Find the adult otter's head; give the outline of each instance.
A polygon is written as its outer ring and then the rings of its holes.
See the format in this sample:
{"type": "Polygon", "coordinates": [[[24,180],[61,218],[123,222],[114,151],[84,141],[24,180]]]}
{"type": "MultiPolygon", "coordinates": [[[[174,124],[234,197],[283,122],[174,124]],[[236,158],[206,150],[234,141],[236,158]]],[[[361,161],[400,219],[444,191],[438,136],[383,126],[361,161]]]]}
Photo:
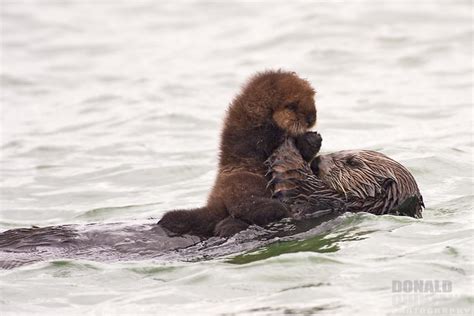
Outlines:
{"type": "Polygon", "coordinates": [[[240,94],[235,99],[229,110],[230,113],[235,112],[235,116],[255,126],[261,123],[271,121],[288,135],[295,136],[301,135],[315,124],[316,120],[316,110],[314,98],[315,92],[309,82],[299,77],[293,72],[288,72],[279,70],[259,73],[252,77],[240,94]]]}
{"type": "Polygon", "coordinates": [[[275,197],[291,205],[304,205],[307,210],[314,212],[326,208],[332,208],[352,212],[367,212],[375,214],[384,214],[405,215],[415,217],[422,217],[423,200],[415,180],[409,171],[399,163],[380,153],[366,150],[354,150],[342,151],[324,155],[320,155],[314,159],[310,166],[304,161],[295,145],[293,140],[287,139],[274,153],[267,161],[273,178],[268,185],[272,187],[275,197]],[[339,206],[342,201],[345,207],[339,206]]]}
{"type": "Polygon", "coordinates": [[[345,195],[364,199],[378,196],[386,192],[392,188],[392,184],[397,183],[395,195],[418,195],[419,191],[414,178],[407,169],[397,162],[381,153],[368,150],[347,150],[325,155],[319,155],[315,161],[317,164],[317,174],[320,179],[333,189],[345,195]]]}

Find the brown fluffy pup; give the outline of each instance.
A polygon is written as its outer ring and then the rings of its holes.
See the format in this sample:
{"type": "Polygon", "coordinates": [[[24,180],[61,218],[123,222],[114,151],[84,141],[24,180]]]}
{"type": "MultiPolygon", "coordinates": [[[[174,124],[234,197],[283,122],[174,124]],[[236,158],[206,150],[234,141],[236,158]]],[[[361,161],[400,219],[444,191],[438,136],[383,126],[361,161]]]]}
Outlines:
{"type": "Polygon", "coordinates": [[[305,159],[309,161],[319,150],[321,143],[320,134],[306,131],[316,123],[316,111],[314,99],[315,92],[308,81],[301,79],[295,73],[278,70],[259,73],[252,77],[229,106],[221,137],[219,169],[216,180],[205,207],[188,210],[176,210],[167,212],[159,222],[161,226],[176,234],[193,234],[203,236],[229,236],[245,228],[250,224],[263,225],[290,215],[287,206],[279,201],[271,198],[271,192],[267,187],[268,178],[266,176],[268,169],[264,163],[277,147],[289,136],[295,137],[297,145],[305,159]],[[309,152],[306,148],[313,148],[309,152]]]}

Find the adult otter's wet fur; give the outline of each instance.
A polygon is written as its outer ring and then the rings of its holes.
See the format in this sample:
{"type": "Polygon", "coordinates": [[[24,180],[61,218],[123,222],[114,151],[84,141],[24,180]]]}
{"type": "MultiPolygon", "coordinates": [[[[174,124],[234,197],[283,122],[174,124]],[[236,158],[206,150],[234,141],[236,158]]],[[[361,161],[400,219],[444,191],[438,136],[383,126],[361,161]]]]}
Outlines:
{"type": "Polygon", "coordinates": [[[325,155],[320,155],[312,162],[311,166],[303,160],[293,141],[289,138],[275,152],[268,161],[273,177],[270,183],[273,185],[274,197],[290,205],[294,217],[302,217],[324,211],[330,211],[367,212],[379,215],[384,214],[405,215],[418,218],[422,218],[423,199],[414,178],[408,170],[397,162],[381,153],[367,150],[348,150],[325,155]]]}
{"type": "Polygon", "coordinates": [[[278,146],[289,136],[295,137],[297,146],[305,159],[309,160],[318,152],[321,145],[321,136],[315,132],[305,132],[316,123],[316,109],[314,99],[315,92],[307,80],[299,78],[294,72],[276,71],[268,71],[255,75],[235,98],[228,109],[221,137],[219,167],[217,177],[206,206],[190,210],[176,210],[167,212],[159,222],[161,226],[176,234],[193,234],[203,236],[210,236],[214,235],[225,236],[231,235],[251,224],[263,225],[290,215],[288,206],[277,200],[271,198],[272,194],[267,185],[269,179],[266,176],[268,169],[265,162],[278,146]]]}

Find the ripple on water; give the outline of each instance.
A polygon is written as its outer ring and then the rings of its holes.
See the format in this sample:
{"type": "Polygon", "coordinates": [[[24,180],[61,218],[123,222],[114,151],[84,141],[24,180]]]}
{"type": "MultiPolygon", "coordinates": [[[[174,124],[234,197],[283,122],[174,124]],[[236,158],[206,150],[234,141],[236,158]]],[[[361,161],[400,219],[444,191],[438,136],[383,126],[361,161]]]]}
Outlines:
{"type": "Polygon", "coordinates": [[[89,210],[75,217],[78,219],[82,219],[90,221],[99,221],[108,220],[115,217],[116,219],[122,215],[126,215],[132,213],[138,213],[158,209],[161,203],[152,203],[150,204],[136,205],[132,205],[116,207],[106,207],[89,210]]]}

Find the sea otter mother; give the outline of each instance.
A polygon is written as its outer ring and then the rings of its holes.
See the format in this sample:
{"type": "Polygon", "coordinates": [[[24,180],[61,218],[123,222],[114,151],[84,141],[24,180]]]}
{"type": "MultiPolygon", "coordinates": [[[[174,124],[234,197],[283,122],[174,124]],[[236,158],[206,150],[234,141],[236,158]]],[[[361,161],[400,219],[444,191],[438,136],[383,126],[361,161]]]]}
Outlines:
{"type": "Polygon", "coordinates": [[[276,199],[272,199],[272,193],[267,184],[269,180],[266,176],[268,169],[265,162],[274,151],[289,136],[296,138],[296,145],[302,154],[304,159],[309,161],[317,154],[321,145],[321,137],[317,132],[307,132],[316,122],[315,92],[308,81],[300,78],[294,72],[278,71],[268,71],[256,74],[235,98],[228,108],[221,137],[219,166],[215,183],[209,195],[206,206],[189,210],[176,210],[167,212],[159,222],[161,226],[175,234],[190,234],[202,236],[230,236],[252,224],[261,226],[288,216],[290,211],[287,205],[276,199]]]}
{"type": "Polygon", "coordinates": [[[317,156],[309,165],[302,157],[292,139],[287,139],[274,153],[268,160],[268,164],[272,178],[269,185],[273,190],[275,198],[290,206],[293,217],[304,219],[308,217],[315,217],[329,213],[358,212],[366,212],[378,215],[388,214],[408,216],[421,219],[424,206],[423,199],[415,179],[408,169],[396,161],[379,152],[368,150],[347,150],[317,156]]]}

